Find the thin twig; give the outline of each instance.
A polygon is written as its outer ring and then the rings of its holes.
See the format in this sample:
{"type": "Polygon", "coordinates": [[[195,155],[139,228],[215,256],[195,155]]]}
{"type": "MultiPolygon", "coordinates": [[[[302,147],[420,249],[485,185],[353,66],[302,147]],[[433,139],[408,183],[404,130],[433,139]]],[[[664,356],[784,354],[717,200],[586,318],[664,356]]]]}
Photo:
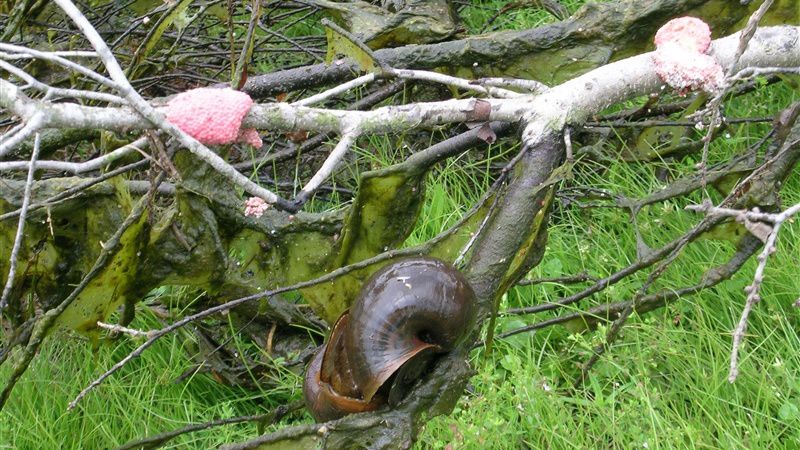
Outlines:
{"type": "Polygon", "coordinates": [[[332,421],[325,424],[303,424],[284,428],[268,434],[265,434],[246,442],[231,444],[227,444],[220,447],[220,450],[242,450],[262,448],[269,448],[270,444],[291,439],[296,440],[304,436],[319,436],[323,443],[322,448],[328,448],[324,443],[327,436],[331,431],[336,431],[340,432],[349,431],[353,432],[372,428],[379,424],[385,423],[385,419],[379,414],[363,414],[359,419],[351,420],[345,418],[332,421]]]}
{"type": "Polygon", "coordinates": [[[298,201],[303,202],[311,196],[316,190],[334,171],[357,138],[359,134],[357,128],[344,132],[340,140],[323,163],[321,167],[303,187],[301,191],[298,195],[298,201]]]}
{"type": "MultiPolygon", "coordinates": [[[[139,168],[143,168],[150,164],[150,160],[141,160],[127,165],[126,165],[95,178],[90,179],[71,188],[65,190],[55,195],[40,202],[31,204],[29,208],[29,213],[44,207],[51,206],[71,197],[99,183],[119,175],[139,168]]],[[[21,209],[8,212],[0,215],[0,222],[17,216],[21,213],[21,209]]],[[[139,183],[133,181],[129,183],[139,183]]]]}
{"type": "Polygon", "coordinates": [[[659,262],[672,252],[680,250],[687,242],[687,238],[692,240],[723,219],[707,217],[684,235],[668,243],[657,250],[612,274],[598,280],[592,285],[581,291],[558,300],[530,307],[518,308],[505,311],[508,315],[532,314],[561,308],[584,299],[618,282],[639,271],[659,262]]]}
{"type": "Polygon", "coordinates": [[[693,205],[686,208],[696,211],[703,212],[711,216],[726,217],[734,217],[739,221],[768,222],[773,225],[766,238],[764,248],[757,258],[758,264],[755,270],[752,283],[745,288],[747,295],[741,317],[733,333],[733,338],[730,361],[728,381],[732,383],[738,378],[739,371],[738,364],[740,347],[744,340],[746,333],[748,318],[754,306],[761,300],[760,289],[764,279],[764,273],[769,256],[776,251],[776,241],[783,223],[800,212],[800,203],[793,206],[779,213],[764,213],[758,210],[739,210],[731,208],[715,207],[708,202],[701,205],[693,205]]]}
{"type": "Polygon", "coordinates": [[[356,78],[348,82],[344,83],[315,95],[306,98],[292,103],[293,106],[310,106],[319,103],[337,95],[341,94],[350,90],[370,83],[374,81],[376,77],[374,73],[369,73],[356,78]]]}
{"type": "MultiPolygon", "coordinates": [[[[37,169],[42,170],[52,170],[74,174],[80,174],[92,171],[97,170],[144,147],[147,141],[147,137],[143,137],[136,140],[104,155],[87,161],[76,163],[61,161],[37,161],[37,169]]],[[[0,172],[6,171],[21,170],[28,166],[28,163],[24,161],[12,161],[0,162],[0,172]]]]}
{"type": "Polygon", "coordinates": [[[7,130],[6,131],[3,135],[0,135],[0,144],[1,144],[7,139],[11,136],[12,136],[20,130],[25,127],[25,123],[24,122],[20,122],[11,128],[7,130]]]}
{"type": "MultiPolygon", "coordinates": [[[[692,286],[676,289],[665,289],[642,298],[635,312],[648,311],[714,286],[728,279],[741,269],[744,264],[755,252],[761,244],[756,237],[747,237],[734,255],[724,264],[707,269],[700,278],[700,282],[692,286]]],[[[586,311],[581,311],[567,314],[508,331],[497,335],[496,339],[500,339],[580,319],[588,323],[592,320],[604,321],[620,313],[631,304],[631,300],[592,307],[586,311]]],[[[473,345],[472,350],[484,345],[481,341],[473,345]]]]}
{"type": "Polygon", "coordinates": [[[40,130],[44,120],[44,115],[39,112],[35,113],[26,121],[25,126],[20,129],[13,135],[5,139],[0,144],[0,157],[2,157],[16,148],[16,146],[33,134],[40,130]]]}
{"type": "Polygon", "coordinates": [[[503,168],[499,175],[485,195],[493,195],[494,197],[487,213],[476,231],[475,231],[459,253],[453,264],[456,267],[460,267],[465,257],[480,236],[491,219],[497,206],[501,196],[499,193],[500,188],[506,181],[510,172],[524,156],[527,151],[522,148],[503,168]]]}
{"type": "Polygon", "coordinates": [[[680,250],[691,241],[685,236],[681,244],[668,254],[649,275],[647,279],[637,291],[633,298],[619,314],[607,331],[604,341],[595,347],[591,355],[581,368],[581,374],[575,381],[574,386],[576,387],[582,384],[587,378],[589,373],[594,366],[611,345],[616,341],[622,329],[633,312],[638,310],[643,301],[646,297],[647,290],[661,277],[666,270],[677,258],[680,254],[680,250]]]}
{"type": "MultiPolygon", "coordinates": [[[[680,127],[695,128],[699,126],[705,127],[709,124],[695,121],[654,120],[634,121],[621,121],[617,120],[612,122],[603,122],[589,121],[584,123],[584,128],[637,128],[660,127],[680,127]]],[[[752,118],[742,118],[726,119],[725,124],[742,124],[770,122],[775,119],[771,117],[754,117],[752,118]]]]}
{"type": "Polygon", "coordinates": [[[38,157],[40,148],[40,134],[36,133],[34,140],[34,145],[30,161],[28,174],[25,185],[22,205],[15,238],[10,257],[10,266],[7,280],[0,298],[0,319],[2,319],[2,315],[8,304],[14,281],[18,256],[19,251],[23,240],[25,223],[29,205],[36,166],[36,161],[38,157]]]}
{"type": "Polygon", "coordinates": [[[300,401],[296,401],[289,404],[279,406],[268,412],[262,414],[241,416],[215,420],[203,423],[195,424],[191,424],[181,428],[129,442],[117,448],[116,450],[127,450],[139,448],[144,448],[151,449],[159,447],[165,444],[176,437],[186,434],[221,426],[235,424],[251,422],[258,422],[265,425],[273,424],[279,421],[288,414],[299,410],[304,406],[304,402],[300,401]]]}
{"type": "MultiPolygon", "coordinates": [[[[497,193],[496,193],[486,214],[477,229],[471,234],[470,238],[460,251],[458,257],[453,261],[453,266],[457,267],[461,267],[465,257],[476,241],[485,229],[495,211],[501,196],[497,193]]],[[[495,184],[498,188],[505,182],[506,174],[508,172],[503,172],[500,177],[504,178],[495,184]]]]}
{"type": "Polygon", "coordinates": [[[746,25],[740,34],[740,39],[734,58],[730,63],[726,71],[726,74],[729,78],[734,72],[735,68],[748,46],[748,44],[754,35],[760,21],[774,2],[774,0],[764,0],[757,10],[750,16],[746,25]]]}
{"type": "Polygon", "coordinates": [[[747,295],[740,319],[733,333],[733,339],[731,351],[728,380],[731,384],[737,379],[739,371],[738,362],[739,350],[744,339],[747,327],[748,318],[751,311],[755,304],[761,300],[760,293],[760,288],[764,278],[763,275],[768,258],[776,249],[775,244],[782,222],[777,222],[769,235],[762,251],[757,258],[758,264],[754,273],[753,282],[744,289],[747,295]]]}
{"type": "Polygon", "coordinates": [[[310,49],[303,46],[298,42],[282,34],[276,32],[270,29],[270,28],[259,23],[259,28],[266,33],[285,41],[293,46],[299,50],[307,54],[314,59],[319,62],[324,62],[323,58],[310,49]]]}
{"type": "Polygon", "coordinates": [[[730,80],[740,81],[747,80],[755,77],[772,75],[787,74],[800,74],[800,67],[751,67],[743,69],[732,76],[730,80]]]}
{"type": "Polygon", "coordinates": [[[774,0],[764,0],[761,6],[751,15],[745,28],[741,33],[736,52],[727,69],[722,87],[713,97],[706,108],[689,117],[700,117],[710,113],[710,118],[707,132],[702,139],[703,144],[701,161],[698,165],[703,179],[703,184],[705,187],[705,178],[709,151],[714,132],[722,124],[723,118],[721,107],[723,100],[730,90],[735,82],[733,71],[734,71],[758,27],[758,23],[772,4],[774,0]]]}
{"type": "Polygon", "coordinates": [[[122,104],[126,101],[118,96],[111,94],[101,92],[53,87],[42,82],[18,68],[0,59],[0,68],[14,75],[26,83],[31,87],[44,93],[44,99],[53,99],[54,97],[75,98],[94,100],[116,104],[122,104]]]}
{"type": "Polygon", "coordinates": [[[482,78],[469,82],[472,84],[503,88],[512,88],[519,89],[531,94],[537,94],[545,92],[550,88],[543,83],[533,80],[509,78],[489,77],[491,78],[482,78]]]}
{"type": "Polygon", "coordinates": [[[98,321],[96,323],[98,327],[108,330],[114,333],[121,333],[129,335],[133,337],[143,337],[148,338],[152,336],[152,331],[147,332],[126,327],[116,324],[109,324],[104,322],[98,321]]]}
{"type": "Polygon", "coordinates": [[[405,69],[395,69],[391,68],[386,70],[385,75],[392,76],[402,79],[426,81],[438,83],[466,90],[470,90],[480,94],[498,98],[515,98],[523,95],[516,92],[501,88],[488,85],[484,86],[474,81],[430,71],[405,69]]]}
{"type": "Polygon", "coordinates": [[[595,277],[588,274],[590,273],[584,271],[578,274],[574,275],[533,279],[526,279],[520,280],[517,284],[517,286],[525,286],[536,285],[546,283],[569,284],[585,282],[590,281],[594,282],[599,279],[595,277]]]}
{"type": "MultiPolygon", "coordinates": [[[[0,51],[13,52],[9,54],[0,53],[0,59],[17,59],[21,57],[28,59],[33,58],[44,60],[57,64],[86,76],[108,88],[113,89],[117,89],[117,84],[113,81],[81,65],[60,56],[58,52],[44,52],[37,50],[11,44],[0,42],[0,51]]],[[[95,57],[100,56],[94,52],[89,52],[95,57]]]]}
{"type": "Polygon", "coordinates": [[[256,25],[260,22],[261,10],[261,0],[252,0],[252,11],[246,34],[244,38],[244,44],[238,59],[236,62],[231,83],[231,88],[238,91],[243,85],[247,78],[247,67],[253,51],[256,25]]]}

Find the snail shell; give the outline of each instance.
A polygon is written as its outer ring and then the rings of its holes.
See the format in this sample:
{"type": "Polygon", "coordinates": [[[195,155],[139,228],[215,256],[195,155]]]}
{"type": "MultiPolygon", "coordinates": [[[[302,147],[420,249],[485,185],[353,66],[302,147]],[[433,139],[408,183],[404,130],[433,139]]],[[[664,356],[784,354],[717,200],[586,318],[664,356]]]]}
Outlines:
{"type": "Polygon", "coordinates": [[[304,382],[304,393],[307,406],[318,421],[331,420],[350,413],[374,410],[387,403],[396,404],[402,397],[407,387],[425,371],[436,355],[448,352],[457,346],[471,328],[476,316],[475,296],[464,276],[447,263],[430,257],[418,257],[400,260],[376,272],[364,285],[350,311],[343,314],[335,324],[328,343],[316,354],[308,368],[304,382]]]}

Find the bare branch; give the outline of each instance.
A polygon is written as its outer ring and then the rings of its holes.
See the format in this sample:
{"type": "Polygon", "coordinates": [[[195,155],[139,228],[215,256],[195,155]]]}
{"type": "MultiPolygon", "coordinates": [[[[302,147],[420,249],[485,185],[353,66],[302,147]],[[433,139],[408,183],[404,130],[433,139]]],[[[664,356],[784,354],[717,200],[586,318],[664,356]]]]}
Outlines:
{"type": "Polygon", "coordinates": [[[543,83],[533,80],[505,78],[492,77],[488,78],[483,78],[469,82],[472,84],[476,84],[486,86],[504,88],[515,88],[533,94],[543,93],[549,89],[549,87],[543,83]]]}
{"type": "Polygon", "coordinates": [[[36,165],[36,161],[38,157],[40,148],[40,135],[37,133],[35,137],[33,150],[29,164],[28,174],[25,186],[23,200],[16,233],[10,257],[10,266],[7,280],[1,295],[0,296],[0,319],[8,304],[16,273],[16,266],[18,255],[24,235],[25,222],[30,202],[31,193],[36,165]]]}
{"type": "Polygon", "coordinates": [[[26,121],[24,126],[17,131],[12,136],[5,139],[0,144],[0,157],[4,156],[12,150],[23,141],[41,129],[44,122],[44,114],[40,113],[35,113],[26,121]]]}
{"type": "Polygon", "coordinates": [[[375,73],[368,73],[352,80],[320,93],[304,99],[292,103],[293,106],[310,106],[316,104],[360,86],[370,83],[375,80],[375,73]]]}
{"type": "Polygon", "coordinates": [[[153,333],[152,331],[147,332],[126,327],[116,324],[110,324],[99,321],[96,323],[98,327],[108,330],[114,333],[121,333],[126,334],[133,337],[143,337],[147,338],[152,337],[153,333]]]}
{"type": "Polygon", "coordinates": [[[484,86],[477,82],[465,79],[429,71],[405,69],[388,69],[386,74],[402,79],[417,80],[433,82],[466,90],[474,91],[477,93],[497,98],[514,98],[523,95],[513,91],[489,85],[484,86]]]}
{"type": "Polygon", "coordinates": [[[191,424],[181,428],[129,442],[117,448],[116,450],[127,450],[143,448],[156,448],[153,446],[160,446],[179,436],[193,432],[212,428],[227,425],[251,422],[258,422],[264,425],[268,425],[279,421],[285,416],[290,413],[301,409],[305,404],[301,401],[296,401],[289,404],[279,406],[268,412],[262,414],[234,417],[224,419],[220,419],[198,424],[191,424]]]}
{"type": "Polygon", "coordinates": [[[744,29],[740,33],[740,37],[736,52],[736,54],[726,70],[726,74],[729,78],[734,73],[734,69],[739,60],[744,53],[757,28],[760,21],[774,2],[774,0],[764,0],[757,10],[750,16],[744,29]]]}
{"type": "Polygon", "coordinates": [[[308,198],[332,173],[341,161],[345,154],[353,144],[360,133],[356,130],[351,130],[343,134],[340,140],[330,154],[326,159],[321,167],[302,189],[300,196],[302,198],[308,198]]]}
{"type": "MultiPolygon", "coordinates": [[[[652,69],[651,54],[643,54],[601,67],[536,96],[525,95],[510,99],[484,99],[491,105],[488,120],[513,122],[524,116],[555,127],[562,123],[578,124],[609,105],[658,90],[662,83],[652,69]]],[[[389,106],[369,111],[349,111],[318,109],[291,105],[285,103],[254,105],[242,124],[246,127],[280,130],[304,130],[341,133],[350,128],[357,127],[364,133],[396,132],[418,127],[470,121],[473,99],[414,104],[407,106],[389,106]]],[[[49,105],[45,126],[119,130],[131,130],[147,128],[164,121],[160,113],[145,103],[135,105],[138,112],[146,111],[149,122],[143,121],[127,109],[77,107],[73,105],[49,105]],[[103,114],[114,118],[103,118],[103,114]]],[[[800,46],[793,44],[792,37],[798,33],[798,28],[785,26],[759,29],[747,50],[741,57],[737,67],[763,66],[768,67],[796,67],[800,57],[800,46]]],[[[23,116],[30,114],[31,108],[42,108],[33,101],[25,102],[0,86],[0,104],[23,116]]],[[[713,45],[715,57],[723,63],[729,63],[735,54],[735,46],[738,36],[734,35],[714,41],[713,45]]],[[[214,159],[196,146],[206,147],[194,141],[187,144],[189,137],[165,124],[170,134],[180,138],[181,142],[203,158],[214,159]]],[[[137,101],[145,102],[137,95],[137,101]]]]}
{"type": "MultiPolygon", "coordinates": [[[[117,84],[113,81],[81,65],[67,59],[61,56],[61,52],[46,52],[6,43],[0,43],[0,51],[12,53],[0,53],[0,59],[12,60],[21,58],[28,59],[34,58],[39,59],[57,64],[81,74],[111,89],[117,89],[117,84]]],[[[85,53],[94,57],[99,56],[94,52],[69,52],[67,56],[82,56],[81,53],[85,53]]]]}
{"type": "Polygon", "coordinates": [[[762,252],[757,256],[758,264],[755,270],[752,283],[745,288],[747,295],[741,317],[733,333],[733,339],[728,380],[732,384],[738,376],[738,358],[741,345],[745,337],[749,315],[753,308],[761,299],[759,292],[764,279],[764,272],[769,256],[775,252],[777,238],[783,224],[792,217],[800,212],[800,204],[795,205],[779,213],[764,213],[756,209],[744,210],[712,206],[708,201],[702,205],[690,205],[687,209],[705,213],[711,216],[732,217],[741,222],[754,221],[772,223],[772,228],[769,229],[762,252]]]}
{"type": "MultiPolygon", "coordinates": [[[[736,252],[725,264],[707,269],[695,285],[676,289],[664,289],[652,294],[648,294],[642,298],[635,310],[639,314],[664,306],[669,303],[699,292],[714,286],[728,279],[740,270],[743,265],[756,251],[761,244],[759,240],[751,236],[747,236],[743,239],[736,252]]],[[[497,339],[501,339],[515,335],[540,329],[576,320],[581,320],[587,325],[617,317],[627,308],[633,304],[633,300],[595,306],[583,311],[566,314],[505,332],[497,335],[497,339]]],[[[480,347],[483,343],[476,343],[472,349],[480,347]]],[[[506,310],[505,315],[511,312],[506,310]]]]}
{"type": "Polygon", "coordinates": [[[574,275],[565,276],[533,279],[525,279],[521,280],[516,284],[520,286],[537,285],[546,283],[569,284],[581,283],[589,281],[594,282],[598,281],[598,278],[589,274],[589,273],[585,271],[574,275]]]}
{"type": "Polygon", "coordinates": [[[124,104],[125,100],[115,95],[99,92],[74,89],[68,89],[53,87],[39,81],[35,78],[22,70],[0,59],[0,67],[24,81],[30,86],[44,93],[44,99],[48,100],[54,97],[79,98],[94,100],[118,104],[124,104]]]}
{"type": "MultiPolygon", "coordinates": [[[[61,161],[37,161],[37,169],[52,170],[76,174],[81,174],[99,169],[136,151],[142,151],[147,142],[147,138],[143,137],[104,155],[90,160],[78,163],[74,163],[61,161]]],[[[4,162],[0,161],[0,172],[5,171],[22,170],[28,166],[28,163],[23,161],[12,161],[4,162]]]]}

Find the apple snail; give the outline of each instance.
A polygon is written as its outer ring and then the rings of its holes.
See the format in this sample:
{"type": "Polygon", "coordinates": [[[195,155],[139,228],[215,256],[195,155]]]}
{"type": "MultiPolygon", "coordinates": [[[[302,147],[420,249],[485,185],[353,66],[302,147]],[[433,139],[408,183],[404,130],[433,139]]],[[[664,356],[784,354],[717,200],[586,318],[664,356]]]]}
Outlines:
{"type": "Polygon", "coordinates": [[[436,357],[454,349],[471,329],[476,317],[476,305],[474,293],[464,276],[449,264],[430,257],[414,257],[399,260],[377,271],[363,286],[351,309],[340,317],[335,324],[328,341],[314,356],[306,372],[303,389],[306,405],[318,421],[332,420],[351,413],[375,410],[386,404],[395,405],[403,398],[410,385],[425,372],[436,357]]]}

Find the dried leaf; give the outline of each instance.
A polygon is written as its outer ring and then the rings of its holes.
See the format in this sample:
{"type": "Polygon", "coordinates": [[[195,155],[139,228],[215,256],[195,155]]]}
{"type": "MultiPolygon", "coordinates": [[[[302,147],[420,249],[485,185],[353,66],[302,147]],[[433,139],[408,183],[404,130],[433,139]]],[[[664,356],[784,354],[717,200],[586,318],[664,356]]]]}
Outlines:
{"type": "Polygon", "coordinates": [[[331,64],[334,60],[337,54],[346,56],[354,60],[362,71],[376,73],[380,71],[379,65],[372,57],[372,56],[360,48],[347,37],[341,34],[329,27],[326,27],[327,48],[326,63],[331,64]]]}
{"type": "Polygon", "coordinates": [[[488,144],[492,144],[496,141],[497,137],[495,133],[492,129],[489,123],[484,123],[477,132],[477,136],[482,140],[488,144]]]}

